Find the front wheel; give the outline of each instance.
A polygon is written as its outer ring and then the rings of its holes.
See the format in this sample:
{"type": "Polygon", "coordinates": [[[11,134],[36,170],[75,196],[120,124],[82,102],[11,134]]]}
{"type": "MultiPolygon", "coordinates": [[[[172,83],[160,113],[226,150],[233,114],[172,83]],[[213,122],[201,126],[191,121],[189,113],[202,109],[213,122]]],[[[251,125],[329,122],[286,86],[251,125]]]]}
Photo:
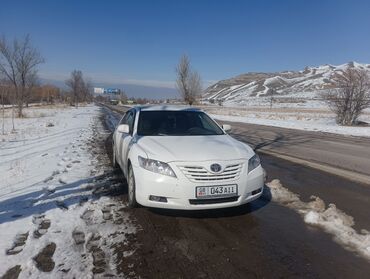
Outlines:
{"type": "Polygon", "coordinates": [[[135,179],[133,171],[132,166],[129,166],[128,175],[128,205],[130,208],[134,208],[137,207],[136,196],[136,190],[135,179]]]}
{"type": "Polygon", "coordinates": [[[118,167],[118,165],[116,157],[115,148],[113,143],[112,146],[112,165],[114,169],[117,169],[118,167]]]}

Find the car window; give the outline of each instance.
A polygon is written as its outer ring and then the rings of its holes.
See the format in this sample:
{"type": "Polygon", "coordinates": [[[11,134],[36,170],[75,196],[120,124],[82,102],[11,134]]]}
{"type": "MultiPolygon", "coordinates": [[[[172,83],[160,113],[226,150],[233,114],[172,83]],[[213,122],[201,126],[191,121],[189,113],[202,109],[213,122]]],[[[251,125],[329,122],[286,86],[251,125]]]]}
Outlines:
{"type": "Polygon", "coordinates": [[[129,125],[130,133],[131,135],[134,127],[135,115],[136,115],[134,111],[130,111],[130,112],[127,119],[127,124],[129,125]]]}
{"type": "Polygon", "coordinates": [[[201,126],[206,129],[208,130],[212,130],[214,127],[214,122],[208,121],[208,119],[204,119],[206,118],[202,116],[204,115],[198,115],[199,121],[201,122],[201,126]]]}
{"type": "Polygon", "coordinates": [[[120,120],[119,125],[126,124],[128,125],[130,130],[130,134],[132,134],[132,133],[134,126],[136,112],[134,110],[131,110],[127,111],[123,118],[120,120]]]}
{"type": "Polygon", "coordinates": [[[119,125],[123,124],[127,124],[127,120],[130,112],[131,111],[126,112],[124,116],[122,118],[119,123],[119,125]]]}
{"type": "Polygon", "coordinates": [[[210,135],[222,135],[224,133],[212,119],[203,112],[199,111],[140,111],[137,134],[140,135],[165,136],[183,136],[210,135]]]}

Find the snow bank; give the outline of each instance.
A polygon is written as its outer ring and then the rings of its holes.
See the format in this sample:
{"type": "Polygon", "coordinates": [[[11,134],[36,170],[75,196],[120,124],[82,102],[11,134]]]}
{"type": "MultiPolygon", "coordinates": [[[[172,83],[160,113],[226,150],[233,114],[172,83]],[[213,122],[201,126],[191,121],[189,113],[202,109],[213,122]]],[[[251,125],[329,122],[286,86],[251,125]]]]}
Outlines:
{"type": "MultiPolygon", "coordinates": [[[[224,121],[238,122],[262,125],[310,131],[317,131],[331,133],[354,136],[370,137],[370,127],[358,126],[341,126],[336,124],[334,115],[325,111],[321,112],[307,112],[303,111],[289,112],[279,111],[275,112],[257,111],[244,111],[228,108],[218,108],[218,110],[212,109],[207,109],[207,110],[213,118],[224,121]]],[[[367,113],[361,116],[359,120],[370,123],[370,115],[367,113]]]]}
{"type": "Polygon", "coordinates": [[[334,240],[345,248],[355,252],[367,259],[370,260],[370,232],[363,230],[359,233],[353,228],[354,223],[354,219],[336,207],[335,204],[329,204],[327,208],[324,201],[318,197],[312,195],[310,203],[301,201],[298,195],[283,187],[279,180],[275,179],[268,183],[267,184],[271,192],[272,200],[290,208],[299,213],[307,224],[317,226],[333,236],[334,240]]]}
{"type": "Polygon", "coordinates": [[[0,137],[0,229],[1,233],[0,246],[0,277],[10,268],[20,264],[22,270],[18,278],[92,278],[97,257],[104,262],[104,270],[102,274],[116,276],[114,245],[125,242],[127,234],[134,233],[136,229],[129,219],[128,213],[124,210],[126,205],[108,194],[98,194],[98,193],[122,188],[121,180],[116,178],[109,165],[97,156],[99,148],[106,139],[107,132],[100,123],[100,108],[93,106],[75,108],[57,107],[25,109],[26,118],[15,120],[16,132],[11,132],[11,120],[6,118],[6,134],[0,137]],[[47,244],[54,243],[56,248],[52,258],[56,265],[51,272],[43,272],[38,269],[34,259],[47,244]],[[77,236],[81,239],[76,242],[77,236]]]}

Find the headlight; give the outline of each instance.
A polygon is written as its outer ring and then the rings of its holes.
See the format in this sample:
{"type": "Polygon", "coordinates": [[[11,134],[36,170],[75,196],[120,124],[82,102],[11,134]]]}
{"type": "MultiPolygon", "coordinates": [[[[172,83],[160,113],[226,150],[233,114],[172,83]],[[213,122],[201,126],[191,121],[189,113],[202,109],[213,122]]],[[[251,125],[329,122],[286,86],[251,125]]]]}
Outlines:
{"type": "Polygon", "coordinates": [[[256,154],[250,158],[248,162],[248,173],[255,169],[256,168],[260,165],[260,159],[258,155],[256,154]]]}
{"type": "Polygon", "coordinates": [[[173,177],[177,177],[176,176],[174,172],[170,166],[166,163],[160,161],[144,158],[140,156],[138,156],[139,165],[143,168],[150,171],[161,174],[173,177]]]}

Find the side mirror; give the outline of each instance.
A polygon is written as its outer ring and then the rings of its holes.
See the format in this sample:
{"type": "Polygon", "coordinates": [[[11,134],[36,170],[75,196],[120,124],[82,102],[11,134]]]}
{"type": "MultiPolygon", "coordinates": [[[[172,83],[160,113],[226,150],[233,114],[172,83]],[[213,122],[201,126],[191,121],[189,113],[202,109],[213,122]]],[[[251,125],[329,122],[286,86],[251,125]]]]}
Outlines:
{"type": "Polygon", "coordinates": [[[227,124],[223,124],[222,127],[222,129],[226,132],[230,131],[231,130],[231,126],[227,124]]]}
{"type": "Polygon", "coordinates": [[[122,124],[117,127],[117,131],[120,133],[124,133],[128,134],[130,132],[129,125],[125,124],[122,124]]]}

